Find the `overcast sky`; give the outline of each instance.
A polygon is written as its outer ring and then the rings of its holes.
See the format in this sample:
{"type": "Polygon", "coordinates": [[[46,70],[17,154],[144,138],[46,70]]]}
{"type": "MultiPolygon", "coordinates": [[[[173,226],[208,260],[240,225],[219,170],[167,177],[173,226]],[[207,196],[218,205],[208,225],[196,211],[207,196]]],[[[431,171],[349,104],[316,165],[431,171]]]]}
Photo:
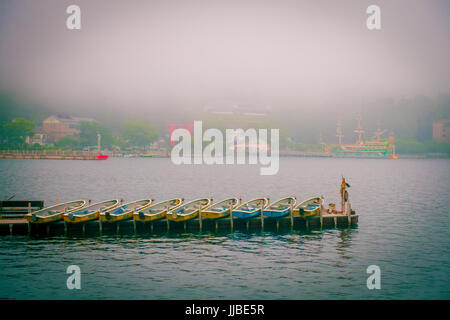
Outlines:
{"type": "Polygon", "coordinates": [[[383,96],[400,96],[430,95],[449,92],[450,74],[450,1],[376,0],[319,1],[257,0],[172,0],[122,1],[0,0],[0,88],[30,101],[63,109],[74,108],[126,108],[131,111],[150,109],[162,101],[170,102],[168,108],[177,108],[224,99],[247,99],[275,103],[282,100],[316,102],[367,99],[383,96]],[[82,30],[77,31],[66,30],[66,7],[75,3],[81,7],[82,30]],[[371,3],[381,6],[381,31],[371,31],[366,28],[366,9],[371,3]]]}

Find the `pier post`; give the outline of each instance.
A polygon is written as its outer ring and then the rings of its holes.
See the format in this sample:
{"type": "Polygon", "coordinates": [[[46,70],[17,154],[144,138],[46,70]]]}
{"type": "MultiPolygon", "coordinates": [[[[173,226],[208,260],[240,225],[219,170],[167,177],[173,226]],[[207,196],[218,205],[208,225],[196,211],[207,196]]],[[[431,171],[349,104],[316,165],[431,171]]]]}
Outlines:
{"type": "Polygon", "coordinates": [[[218,223],[219,222],[215,221],[215,230],[217,233],[218,229],[218,223]]]}
{"type": "Polygon", "coordinates": [[[10,222],[9,227],[10,235],[14,234],[13,233],[13,224],[11,223],[10,222]]]}
{"type": "Polygon", "coordinates": [[[290,216],[291,232],[293,229],[294,224],[293,217],[293,202],[291,199],[290,204],[290,216]]]}
{"type": "MultiPolygon", "coordinates": [[[[199,218],[199,222],[200,232],[202,232],[202,220],[201,211],[202,207],[201,203],[199,203],[199,207],[198,211],[199,210],[198,214],[199,218]]],[[[212,201],[212,196],[211,198],[211,203],[212,201]]]]}
{"type": "Polygon", "coordinates": [[[334,220],[334,226],[336,229],[337,225],[337,218],[335,215],[334,220]]]}
{"type": "Polygon", "coordinates": [[[351,225],[351,207],[350,202],[347,202],[347,211],[348,223],[348,227],[352,226],[351,225]]]}
{"type": "MultiPolygon", "coordinates": [[[[28,230],[28,234],[32,233],[31,232],[31,225],[29,221],[27,223],[28,230]]],[[[31,204],[32,203],[28,202],[28,213],[30,216],[31,212],[31,204]]]]}
{"type": "Polygon", "coordinates": [[[279,230],[279,218],[278,220],[277,218],[276,223],[277,233],[279,230]]]}
{"type": "MultiPolygon", "coordinates": [[[[133,217],[133,225],[134,233],[136,233],[136,221],[133,217]]],[[[136,202],[134,203],[133,216],[136,211],[136,206],[137,208],[136,202]]]]}
{"type": "Polygon", "coordinates": [[[323,198],[321,198],[320,203],[320,209],[319,213],[320,223],[320,227],[322,230],[323,224],[323,198]]]}
{"type": "Polygon", "coordinates": [[[230,224],[231,232],[233,232],[233,226],[234,228],[233,224],[233,220],[232,207],[232,203],[230,200],[230,224]]]}
{"type": "Polygon", "coordinates": [[[260,214],[261,220],[261,229],[263,233],[264,231],[264,217],[263,213],[264,201],[262,201],[261,204],[261,210],[260,208],[261,212],[260,214]]]}
{"type": "Polygon", "coordinates": [[[170,230],[170,221],[167,217],[167,215],[169,212],[169,204],[168,202],[166,209],[166,214],[167,228],[167,232],[171,231],[170,230]]]}

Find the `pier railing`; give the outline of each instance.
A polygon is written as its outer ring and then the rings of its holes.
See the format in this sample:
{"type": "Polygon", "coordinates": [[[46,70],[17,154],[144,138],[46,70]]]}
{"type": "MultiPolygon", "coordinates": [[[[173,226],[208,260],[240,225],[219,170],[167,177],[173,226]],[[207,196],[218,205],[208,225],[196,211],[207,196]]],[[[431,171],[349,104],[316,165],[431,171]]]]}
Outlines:
{"type": "Polygon", "coordinates": [[[0,150],[0,154],[7,155],[15,155],[19,156],[26,155],[34,155],[38,156],[40,155],[44,155],[65,156],[63,155],[72,156],[94,156],[98,154],[98,152],[96,151],[86,151],[60,150],[0,150]]]}

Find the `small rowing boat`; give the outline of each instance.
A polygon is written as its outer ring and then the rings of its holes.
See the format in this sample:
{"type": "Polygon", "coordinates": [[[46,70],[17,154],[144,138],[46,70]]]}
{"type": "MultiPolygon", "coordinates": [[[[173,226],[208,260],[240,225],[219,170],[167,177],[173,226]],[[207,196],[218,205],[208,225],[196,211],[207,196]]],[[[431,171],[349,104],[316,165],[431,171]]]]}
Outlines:
{"type": "Polygon", "coordinates": [[[207,198],[202,198],[200,199],[194,200],[185,204],[179,206],[169,211],[166,215],[167,219],[173,221],[178,222],[190,220],[195,218],[199,215],[199,210],[209,206],[211,202],[211,200],[207,198]]]}
{"type": "Polygon", "coordinates": [[[216,220],[214,219],[219,219],[228,216],[230,212],[230,210],[234,209],[238,204],[238,199],[236,198],[227,198],[214,204],[210,206],[204,210],[202,210],[201,214],[202,218],[216,220]]]}
{"type": "Polygon", "coordinates": [[[133,213],[134,220],[144,222],[148,222],[158,220],[166,217],[166,212],[172,210],[180,205],[182,201],[179,197],[174,199],[167,200],[160,202],[156,203],[145,208],[137,211],[133,213]]]}
{"type": "Polygon", "coordinates": [[[287,197],[279,200],[273,203],[268,206],[263,210],[263,214],[268,217],[273,218],[280,218],[286,216],[290,213],[291,208],[295,208],[296,204],[296,198],[294,197],[287,197]]]}
{"type": "Polygon", "coordinates": [[[313,197],[304,201],[299,204],[294,208],[293,213],[294,216],[305,217],[312,216],[320,214],[320,210],[322,209],[323,203],[323,198],[321,197],[313,197]]]}
{"type": "Polygon", "coordinates": [[[77,223],[90,221],[99,219],[100,212],[109,210],[115,208],[119,204],[119,200],[113,199],[115,200],[109,200],[90,205],[81,209],[68,213],[64,214],[64,221],[70,223],[77,223]]]}
{"type": "Polygon", "coordinates": [[[58,221],[62,220],[65,213],[68,213],[79,209],[84,207],[86,203],[84,200],[78,200],[69,202],[59,204],[49,207],[30,213],[25,216],[26,220],[31,223],[41,224],[46,223],[58,221]]]}
{"type": "Polygon", "coordinates": [[[267,206],[268,202],[268,198],[258,198],[254,199],[244,203],[236,208],[237,209],[232,210],[232,214],[234,218],[239,219],[248,219],[256,217],[260,215],[261,213],[261,209],[263,209],[267,206]]]}
{"type": "Polygon", "coordinates": [[[112,222],[116,222],[126,220],[132,218],[134,213],[147,207],[153,202],[149,199],[143,199],[145,200],[140,200],[128,203],[123,205],[100,213],[100,219],[103,221],[112,222]]]}

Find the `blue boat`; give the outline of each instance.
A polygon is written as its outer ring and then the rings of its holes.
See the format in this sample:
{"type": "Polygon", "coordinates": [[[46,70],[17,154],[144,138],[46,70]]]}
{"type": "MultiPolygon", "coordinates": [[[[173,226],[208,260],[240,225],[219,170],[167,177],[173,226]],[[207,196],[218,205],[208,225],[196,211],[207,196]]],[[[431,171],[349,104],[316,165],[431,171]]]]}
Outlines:
{"type": "Polygon", "coordinates": [[[240,219],[248,219],[252,218],[257,217],[261,214],[261,209],[263,209],[267,206],[268,202],[268,198],[257,198],[252,200],[251,200],[242,204],[232,211],[233,218],[240,219]]]}
{"type": "Polygon", "coordinates": [[[279,200],[266,207],[263,211],[264,216],[271,218],[280,218],[286,216],[290,213],[291,208],[295,208],[296,204],[296,198],[294,197],[287,197],[279,200]]]}

